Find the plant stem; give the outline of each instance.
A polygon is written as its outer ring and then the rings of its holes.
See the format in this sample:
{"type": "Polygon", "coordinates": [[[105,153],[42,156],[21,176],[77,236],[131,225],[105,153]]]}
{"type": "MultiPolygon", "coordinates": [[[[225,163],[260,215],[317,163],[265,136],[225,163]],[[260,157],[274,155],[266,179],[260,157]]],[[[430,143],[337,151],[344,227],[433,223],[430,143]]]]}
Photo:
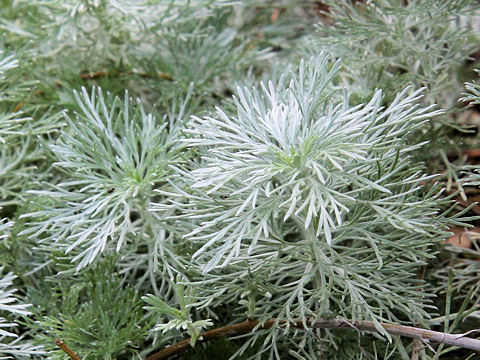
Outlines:
{"type": "MultiPolygon", "coordinates": [[[[383,328],[390,334],[421,340],[423,342],[433,342],[456,346],[476,351],[480,351],[480,340],[467,337],[460,335],[450,334],[402,325],[394,324],[380,323],[383,328]]],[[[204,332],[201,334],[202,340],[197,340],[197,344],[224,337],[246,334],[257,329],[268,329],[275,325],[284,325],[287,321],[281,321],[273,318],[261,324],[259,321],[249,320],[240,323],[226,326],[204,332]]],[[[346,329],[371,332],[379,332],[373,321],[354,322],[343,319],[318,319],[308,321],[310,328],[339,329],[346,329]]],[[[172,345],[162,350],[147,357],[146,360],[159,360],[166,359],[171,356],[176,355],[191,348],[190,343],[190,338],[172,345]]],[[[292,326],[300,329],[304,327],[301,320],[297,320],[293,322],[292,326]]]]}
{"type": "Polygon", "coordinates": [[[55,339],[56,344],[73,360],[81,360],[81,358],[72,351],[62,340],[57,338],[58,339],[55,339]]]}

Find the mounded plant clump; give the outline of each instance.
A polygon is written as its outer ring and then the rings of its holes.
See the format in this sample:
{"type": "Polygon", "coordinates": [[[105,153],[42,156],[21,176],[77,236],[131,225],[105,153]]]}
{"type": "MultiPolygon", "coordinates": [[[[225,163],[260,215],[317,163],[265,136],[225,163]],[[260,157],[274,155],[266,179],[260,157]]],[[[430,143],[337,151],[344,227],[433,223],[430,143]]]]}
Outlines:
{"type": "MultiPolygon", "coordinates": [[[[20,2],[0,8],[0,25],[7,29],[0,45],[0,237],[0,359],[164,359],[178,355],[186,359],[410,359],[467,358],[480,347],[473,331],[478,315],[478,286],[475,282],[479,251],[474,235],[471,248],[451,250],[442,243],[454,229],[476,225],[475,205],[466,195],[479,184],[475,164],[454,163],[452,147],[438,148],[453,141],[456,116],[465,109],[440,101],[450,93],[473,105],[478,103],[478,85],[472,80],[467,85],[468,95],[455,94],[460,80],[453,76],[451,88],[442,87],[429,70],[451,76],[479,43],[472,30],[478,6],[470,2],[447,1],[450,7],[433,6],[431,18],[466,16],[456,30],[470,39],[458,39],[450,20],[419,24],[413,13],[426,5],[419,1],[406,4],[375,3],[304,5],[217,1],[130,3],[108,1],[20,2]],[[438,47],[433,48],[434,63],[410,67],[410,59],[418,48],[400,48],[387,58],[390,38],[386,33],[360,51],[367,33],[388,24],[411,31],[401,41],[424,41],[425,31],[436,34],[427,40],[444,43],[452,62],[436,66],[438,47]],[[336,59],[349,45],[360,61],[336,59]],[[379,58],[368,71],[361,68],[374,52],[379,58]],[[443,186],[453,178],[458,191],[443,186]],[[349,26],[350,22],[362,24],[355,33],[349,26]],[[48,48],[58,46],[58,56],[48,48]]],[[[459,139],[454,151],[462,151],[459,139]]]]}

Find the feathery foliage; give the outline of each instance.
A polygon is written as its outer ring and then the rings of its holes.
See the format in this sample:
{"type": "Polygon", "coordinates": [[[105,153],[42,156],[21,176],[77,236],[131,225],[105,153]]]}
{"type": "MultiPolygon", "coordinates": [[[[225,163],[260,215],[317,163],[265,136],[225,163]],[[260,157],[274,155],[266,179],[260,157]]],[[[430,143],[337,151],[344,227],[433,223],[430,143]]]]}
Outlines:
{"type": "Polygon", "coordinates": [[[463,250],[441,244],[453,227],[477,225],[476,206],[456,202],[458,193],[443,189],[442,180],[448,176],[459,189],[478,186],[478,174],[472,173],[452,151],[464,145],[455,129],[464,129],[461,82],[468,81],[465,101],[476,107],[480,91],[470,72],[480,43],[477,33],[479,6],[474,0],[342,1],[118,0],[0,0],[0,220],[0,358],[65,359],[54,338],[62,339],[81,359],[141,359],[187,338],[191,348],[180,356],[186,359],[408,359],[469,358],[471,352],[441,345],[430,347],[388,333],[379,323],[402,324],[447,332],[473,330],[478,319],[478,242],[472,234],[472,248],[463,250]],[[374,321],[376,334],[309,328],[312,320],[335,319],[349,325],[353,321],[374,321]],[[201,333],[250,320],[259,322],[252,332],[214,341],[201,333]]]}
{"type": "MultiPolygon", "coordinates": [[[[240,303],[247,292],[248,317],[266,320],[273,316],[279,321],[334,316],[359,320],[387,321],[418,320],[427,316],[429,292],[419,292],[422,287],[415,279],[415,269],[433,256],[427,249],[445,234],[446,225],[453,221],[438,213],[439,207],[448,204],[433,188],[426,192],[420,184],[430,179],[408,155],[422,144],[411,146],[405,138],[428,118],[440,112],[418,106],[419,90],[407,95],[407,88],[387,107],[383,109],[381,91],[363,106],[350,106],[348,96],[329,90],[329,83],[335,75],[337,64],[327,71],[328,58],[322,55],[300,66],[299,74],[285,73],[278,83],[262,84],[261,89],[239,88],[235,96],[236,111],[229,113],[217,108],[216,116],[194,117],[185,131],[193,136],[185,142],[202,156],[199,161],[176,169],[187,188],[173,193],[160,190],[160,194],[171,197],[170,206],[153,204],[153,210],[178,209],[182,214],[172,217],[191,230],[185,237],[198,247],[192,258],[199,263],[208,280],[198,280],[206,294],[205,304],[240,303]]],[[[271,357],[277,350],[279,328],[269,334],[271,357]]],[[[313,341],[309,334],[301,341],[303,352],[305,341],[313,341]]],[[[310,350],[309,357],[317,356],[316,350],[310,350]]]]}
{"type": "Polygon", "coordinates": [[[323,49],[333,56],[342,58],[346,65],[346,71],[342,74],[342,80],[351,82],[349,89],[362,99],[377,88],[384,90],[390,99],[407,84],[429,87],[423,102],[430,103],[442,103],[443,108],[450,108],[458,100],[449,96],[450,87],[462,88],[458,76],[458,69],[476,48],[473,29],[459,21],[459,17],[469,14],[472,21],[478,17],[479,6],[474,1],[450,0],[439,2],[432,2],[420,0],[404,2],[386,0],[364,4],[360,2],[329,2],[329,16],[333,26],[323,23],[318,23],[316,34],[307,38],[305,50],[316,51],[323,49]]]}
{"type": "Polygon", "coordinates": [[[176,147],[178,143],[175,138],[178,134],[177,124],[171,119],[169,133],[166,128],[169,124],[166,120],[162,124],[150,114],[146,114],[142,107],[132,108],[129,105],[130,100],[127,93],[122,104],[118,98],[111,99],[107,106],[102,91],[93,89],[91,96],[82,88],[82,95],[74,93],[82,112],[74,121],[67,116],[68,132],[64,131],[57,143],[49,146],[58,160],[54,164],[70,176],[70,180],[57,184],[50,184],[51,190],[32,190],[31,193],[52,200],[42,203],[42,210],[21,217],[38,217],[40,221],[23,232],[36,237],[48,230],[48,235],[41,240],[49,246],[54,245],[67,253],[75,250],[74,262],[78,261],[77,270],[93,262],[100,253],[114,249],[118,252],[130,238],[141,237],[147,231],[151,236],[157,229],[148,228],[156,226],[160,219],[153,219],[146,210],[148,199],[152,196],[151,189],[156,183],[164,182],[170,171],[168,166],[179,161],[180,154],[176,147]]]}
{"type": "Polygon", "coordinates": [[[21,316],[25,316],[30,314],[30,310],[26,310],[32,305],[22,303],[14,295],[17,290],[11,286],[15,277],[11,272],[3,275],[3,268],[0,268],[0,359],[9,359],[15,357],[28,357],[31,355],[38,355],[45,354],[41,346],[35,346],[28,342],[22,341],[23,339],[16,334],[14,328],[18,326],[15,322],[10,322],[2,316],[8,315],[21,316]]]}

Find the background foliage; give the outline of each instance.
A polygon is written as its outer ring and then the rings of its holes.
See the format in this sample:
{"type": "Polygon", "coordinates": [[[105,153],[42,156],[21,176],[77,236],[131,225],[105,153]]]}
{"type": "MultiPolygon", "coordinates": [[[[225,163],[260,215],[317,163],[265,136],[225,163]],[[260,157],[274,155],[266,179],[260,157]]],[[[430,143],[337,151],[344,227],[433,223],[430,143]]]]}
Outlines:
{"type": "Polygon", "coordinates": [[[478,218],[478,109],[480,89],[474,68],[478,68],[480,4],[472,0],[347,1],[111,0],[0,0],[0,327],[0,358],[66,358],[54,341],[59,337],[83,359],[140,359],[188,336],[193,346],[203,330],[251,319],[279,319],[275,326],[239,338],[199,344],[181,356],[186,359],[412,359],[467,359],[471,352],[441,345],[432,347],[388,335],[378,326],[379,334],[324,330],[296,330],[279,325],[283,319],[338,318],[392,322],[457,333],[475,329],[480,313],[478,218]]]}

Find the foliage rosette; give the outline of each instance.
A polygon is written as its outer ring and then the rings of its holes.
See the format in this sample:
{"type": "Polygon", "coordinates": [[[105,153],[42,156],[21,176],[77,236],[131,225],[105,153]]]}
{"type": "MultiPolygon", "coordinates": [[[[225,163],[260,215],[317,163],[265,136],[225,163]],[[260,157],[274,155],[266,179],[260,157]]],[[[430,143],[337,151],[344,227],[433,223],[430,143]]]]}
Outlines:
{"type": "MultiPolygon", "coordinates": [[[[84,87],[80,93],[74,92],[78,107],[74,120],[65,112],[67,127],[55,143],[48,146],[57,161],[53,164],[60,172],[60,182],[45,184],[45,189],[28,191],[36,197],[32,201],[34,211],[21,216],[30,220],[30,226],[21,233],[37,240],[41,248],[48,252],[67,253],[78,271],[93,263],[103,253],[121,253],[125,270],[136,269],[143,263],[147,278],[160,269],[171,273],[167,260],[171,239],[162,223],[163,216],[148,211],[148,201],[154,196],[152,187],[164,184],[170,173],[169,164],[180,160],[176,139],[179,133],[179,125],[174,121],[182,119],[185,103],[173,106],[171,115],[159,119],[145,112],[143,106],[133,104],[127,92],[123,101],[107,93],[105,97],[101,89],[94,88],[90,95],[84,87]]],[[[180,265],[180,261],[171,256],[173,266],[180,265]]]]}
{"type": "MultiPolygon", "coordinates": [[[[182,209],[181,214],[173,217],[192,229],[185,237],[198,247],[192,258],[200,265],[205,277],[198,282],[207,294],[208,303],[224,304],[231,301],[245,305],[250,318],[287,320],[339,316],[356,320],[397,321],[425,318],[429,295],[421,281],[416,280],[416,269],[431,257],[430,245],[444,237],[446,224],[454,220],[439,213],[439,209],[448,203],[448,199],[441,200],[435,185],[427,192],[423,185],[432,178],[423,174],[421,166],[413,162],[408,154],[424,145],[407,143],[409,134],[441,111],[417,105],[421,90],[404,89],[387,107],[382,107],[382,93],[378,90],[366,105],[350,106],[348,95],[330,84],[340,65],[330,62],[327,56],[321,55],[301,64],[299,74],[286,71],[277,83],[262,84],[260,88],[238,88],[234,100],[236,111],[226,112],[219,108],[214,116],[193,117],[186,131],[191,136],[184,141],[200,154],[199,160],[190,164],[191,171],[176,166],[177,172],[189,186],[178,186],[169,206],[182,209]]],[[[154,205],[152,209],[164,209],[164,205],[154,205]]],[[[271,348],[280,341],[274,336],[271,348]]]]}

